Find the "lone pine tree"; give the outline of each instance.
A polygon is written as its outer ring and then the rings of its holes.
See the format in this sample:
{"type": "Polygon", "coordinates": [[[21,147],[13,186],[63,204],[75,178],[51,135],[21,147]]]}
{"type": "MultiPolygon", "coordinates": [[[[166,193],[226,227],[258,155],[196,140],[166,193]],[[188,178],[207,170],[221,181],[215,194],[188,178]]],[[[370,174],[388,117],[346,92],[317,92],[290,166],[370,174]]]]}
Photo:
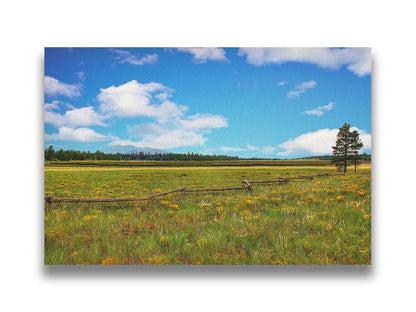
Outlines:
{"type": "Polygon", "coordinates": [[[363,146],[363,144],[359,137],[358,130],[350,131],[351,126],[346,123],[339,129],[337,136],[336,145],[332,146],[333,152],[334,157],[332,161],[340,171],[343,169],[344,174],[347,170],[347,167],[350,162],[353,162],[355,166],[355,173],[356,171],[356,166],[359,160],[358,152],[363,146]]]}

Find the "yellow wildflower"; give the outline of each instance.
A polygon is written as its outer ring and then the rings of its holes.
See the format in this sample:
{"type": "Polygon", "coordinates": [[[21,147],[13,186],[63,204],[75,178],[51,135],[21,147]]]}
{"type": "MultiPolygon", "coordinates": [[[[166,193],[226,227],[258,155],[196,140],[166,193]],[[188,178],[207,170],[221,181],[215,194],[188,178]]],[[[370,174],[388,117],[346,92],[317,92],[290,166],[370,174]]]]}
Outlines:
{"type": "Polygon", "coordinates": [[[249,199],[247,199],[246,202],[247,205],[253,205],[255,202],[249,199]]]}
{"type": "Polygon", "coordinates": [[[104,265],[113,265],[117,263],[117,259],[113,257],[107,257],[107,258],[103,260],[101,264],[104,265]]]}
{"type": "Polygon", "coordinates": [[[166,248],[169,244],[169,237],[167,236],[163,236],[163,234],[160,238],[160,241],[166,248]]]}
{"type": "Polygon", "coordinates": [[[217,261],[218,261],[221,256],[221,254],[220,253],[216,253],[214,256],[214,260],[217,261]]]}
{"type": "Polygon", "coordinates": [[[220,217],[221,220],[224,221],[226,217],[226,212],[223,212],[220,217]]]}
{"type": "Polygon", "coordinates": [[[197,241],[198,246],[202,248],[203,247],[206,245],[207,241],[207,240],[206,238],[202,238],[197,241]]]}
{"type": "Polygon", "coordinates": [[[276,261],[272,261],[272,264],[284,265],[287,264],[287,260],[285,259],[281,259],[281,260],[279,259],[274,260],[276,261]]]}
{"type": "Polygon", "coordinates": [[[241,212],[241,214],[242,216],[246,216],[251,214],[251,211],[249,210],[245,210],[241,212]]]}
{"type": "Polygon", "coordinates": [[[89,221],[93,219],[97,219],[97,216],[95,215],[87,215],[83,217],[83,221],[89,221]]]}
{"type": "Polygon", "coordinates": [[[180,207],[176,204],[171,204],[167,207],[178,210],[179,208],[180,207]]]}
{"type": "Polygon", "coordinates": [[[150,257],[147,260],[147,261],[149,264],[153,264],[157,265],[164,264],[162,265],[168,264],[168,262],[164,256],[165,255],[159,255],[161,256],[154,255],[156,256],[150,257]]]}
{"type": "Polygon", "coordinates": [[[345,196],[339,196],[335,198],[337,199],[335,200],[342,201],[343,200],[345,196]]]}

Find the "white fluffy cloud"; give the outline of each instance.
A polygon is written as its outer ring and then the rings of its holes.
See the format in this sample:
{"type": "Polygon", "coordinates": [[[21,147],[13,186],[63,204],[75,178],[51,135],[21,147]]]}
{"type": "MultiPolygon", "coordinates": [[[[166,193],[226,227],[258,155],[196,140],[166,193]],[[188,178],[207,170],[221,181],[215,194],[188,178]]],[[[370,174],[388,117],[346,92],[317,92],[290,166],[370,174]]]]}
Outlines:
{"type": "Polygon", "coordinates": [[[185,52],[189,53],[193,55],[193,62],[197,64],[204,63],[211,60],[212,61],[228,61],[228,60],[225,55],[225,50],[224,50],[220,48],[177,48],[178,51],[185,52]]]}
{"type": "Polygon", "coordinates": [[[241,56],[246,56],[247,62],[253,65],[260,66],[267,64],[283,64],[289,62],[296,62],[313,64],[322,68],[333,70],[339,69],[343,66],[347,66],[347,69],[351,71],[358,76],[363,76],[371,73],[371,48],[241,48],[237,54],[241,56]]]}
{"type": "Polygon", "coordinates": [[[71,104],[70,103],[57,100],[54,100],[50,103],[45,103],[45,110],[53,111],[54,110],[61,110],[62,107],[68,109],[75,109],[75,107],[71,104]]]}
{"type": "Polygon", "coordinates": [[[66,119],[63,115],[53,111],[47,110],[45,110],[44,118],[44,122],[47,124],[51,124],[56,127],[59,127],[64,125],[67,124],[67,120],[66,119]]]}
{"type": "Polygon", "coordinates": [[[73,107],[62,114],[56,111],[60,109],[58,101],[45,104],[45,122],[59,128],[59,132],[51,135],[46,135],[47,140],[58,140],[88,142],[112,139],[111,145],[130,145],[142,147],[160,148],[164,149],[188,146],[203,146],[207,140],[206,135],[213,129],[228,127],[227,119],[220,115],[206,114],[197,114],[189,116],[185,116],[188,107],[177,104],[169,100],[173,90],[159,83],[151,82],[142,84],[134,80],[121,85],[101,89],[97,97],[99,105],[97,111],[91,106],[76,109],[73,107]],[[127,131],[133,139],[124,139],[102,135],[89,128],[77,128],[92,126],[107,126],[103,121],[116,116],[121,118],[134,117],[145,117],[152,118],[156,121],[127,127],[127,131]]]}
{"type": "Polygon", "coordinates": [[[248,144],[246,144],[248,152],[249,151],[257,151],[263,154],[271,154],[275,152],[276,150],[276,148],[269,145],[265,146],[255,146],[248,144]]]}
{"type": "Polygon", "coordinates": [[[304,111],[305,114],[310,115],[323,116],[325,112],[327,112],[333,109],[335,106],[334,102],[330,102],[329,104],[323,106],[319,106],[311,110],[304,111]]]}
{"type": "Polygon", "coordinates": [[[150,135],[148,136],[144,136],[142,140],[138,142],[138,146],[143,146],[157,148],[172,148],[188,146],[203,146],[208,139],[201,133],[191,131],[187,131],[183,129],[175,129],[158,136],[154,136],[150,135]]]}
{"type": "Polygon", "coordinates": [[[221,151],[226,152],[240,152],[247,151],[247,149],[246,148],[232,147],[225,146],[221,146],[220,149],[221,151]]]}
{"type": "Polygon", "coordinates": [[[188,146],[199,146],[204,145],[207,139],[204,135],[208,133],[213,129],[216,129],[228,126],[227,121],[223,116],[207,114],[197,114],[195,115],[184,118],[177,117],[165,122],[140,124],[128,128],[128,132],[134,137],[142,138],[141,140],[136,142],[130,141],[123,141],[117,140],[111,144],[116,145],[133,145],[139,147],[143,147],[160,148],[164,149],[188,146]]]}
{"type": "Polygon", "coordinates": [[[224,152],[245,152],[256,151],[262,154],[268,155],[273,154],[276,150],[276,148],[269,145],[265,146],[254,146],[246,143],[246,147],[234,147],[222,146],[221,145],[220,150],[224,152]]]}
{"type": "Polygon", "coordinates": [[[58,133],[53,134],[49,135],[50,134],[45,134],[45,141],[49,141],[60,140],[64,141],[85,142],[93,142],[104,141],[113,139],[113,137],[105,135],[98,133],[93,130],[89,128],[78,128],[76,129],[68,127],[62,127],[58,129],[58,133]]]}
{"type": "Polygon", "coordinates": [[[58,110],[60,109],[59,104],[60,102],[56,100],[55,100],[50,103],[45,103],[45,110],[51,111],[54,110],[58,110]]]}
{"type": "Polygon", "coordinates": [[[227,121],[224,117],[219,115],[205,114],[197,114],[177,121],[182,127],[189,130],[196,129],[214,129],[218,128],[227,127],[227,121]]]}
{"type": "Polygon", "coordinates": [[[58,109],[57,102],[54,102],[50,104],[45,104],[45,123],[51,124],[57,128],[65,126],[71,127],[90,126],[107,126],[103,121],[104,117],[96,112],[92,106],[84,107],[83,108],[67,110],[64,114],[60,114],[52,110],[58,109]]]}
{"type": "MultiPolygon", "coordinates": [[[[336,136],[340,129],[331,129],[327,129],[323,129],[313,132],[306,133],[282,143],[278,147],[285,150],[276,154],[283,156],[290,156],[295,154],[318,155],[323,155],[332,154],[332,146],[334,146],[336,142],[336,136]]],[[[366,132],[355,127],[351,127],[351,130],[357,130],[362,141],[364,145],[361,151],[366,150],[371,150],[371,134],[366,133],[366,132]]]]}
{"type": "Polygon", "coordinates": [[[313,80],[309,80],[296,85],[295,86],[294,88],[290,90],[287,94],[287,97],[290,98],[294,99],[299,97],[302,93],[304,93],[309,89],[313,89],[317,84],[317,82],[313,80]]]}
{"type": "Polygon", "coordinates": [[[265,146],[261,147],[261,153],[266,154],[273,154],[276,150],[276,148],[269,145],[267,146],[265,146]]]}
{"type": "Polygon", "coordinates": [[[159,83],[151,82],[142,84],[134,80],[131,81],[119,86],[112,86],[101,90],[97,98],[100,104],[100,111],[110,116],[129,117],[139,117],[139,116],[156,118],[161,120],[165,120],[172,117],[181,116],[187,110],[187,106],[182,106],[166,100],[161,103],[156,103],[156,100],[166,99],[172,91],[170,88],[166,87],[159,83]]]}
{"type": "Polygon", "coordinates": [[[115,57],[116,61],[121,64],[126,63],[134,65],[138,65],[155,64],[158,60],[158,55],[156,54],[147,54],[141,57],[137,55],[132,54],[126,50],[114,49],[113,52],[117,54],[115,57]]]}
{"type": "Polygon", "coordinates": [[[49,76],[45,76],[44,83],[44,88],[45,94],[49,95],[54,96],[62,95],[71,98],[76,97],[81,95],[81,92],[82,86],[78,84],[68,84],[61,82],[58,80],[54,78],[49,76]]]}
{"type": "Polygon", "coordinates": [[[117,139],[112,141],[109,145],[130,145],[138,147],[144,147],[164,149],[174,148],[178,147],[195,146],[203,146],[208,139],[202,135],[204,134],[190,131],[187,131],[183,129],[167,129],[159,126],[159,133],[142,133],[142,139],[138,141],[126,140],[121,140],[117,139]]]}
{"type": "Polygon", "coordinates": [[[104,117],[94,111],[94,108],[91,106],[87,106],[89,107],[85,107],[66,111],[65,115],[64,115],[67,119],[68,120],[68,124],[76,127],[79,126],[90,126],[94,125],[101,126],[106,126],[103,122],[104,117]]]}

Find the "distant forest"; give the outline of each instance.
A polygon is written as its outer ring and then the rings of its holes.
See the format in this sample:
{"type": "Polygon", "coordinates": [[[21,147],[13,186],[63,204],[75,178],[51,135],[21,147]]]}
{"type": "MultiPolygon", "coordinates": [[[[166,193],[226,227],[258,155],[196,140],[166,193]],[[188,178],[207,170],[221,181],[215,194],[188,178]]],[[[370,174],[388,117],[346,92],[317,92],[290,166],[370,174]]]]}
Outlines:
{"type": "MultiPolygon", "coordinates": [[[[204,155],[196,153],[147,153],[141,152],[125,154],[119,153],[104,153],[97,150],[96,152],[91,152],[68,150],[64,150],[62,149],[55,151],[51,144],[44,152],[45,160],[50,161],[90,160],[142,160],[165,161],[176,161],[174,160],[183,161],[209,161],[222,160],[220,161],[229,160],[259,160],[276,159],[274,158],[259,158],[255,157],[251,158],[241,158],[237,156],[219,155],[204,155]]],[[[296,159],[327,160],[332,160],[333,156],[327,155],[325,156],[313,156],[298,158],[296,159]]],[[[371,154],[362,153],[360,160],[371,161],[371,154]]]]}
{"type": "Polygon", "coordinates": [[[46,149],[44,154],[45,160],[51,161],[56,160],[62,161],[79,160],[152,160],[156,161],[195,160],[205,161],[222,160],[239,160],[240,158],[236,156],[218,155],[204,155],[196,153],[147,153],[141,152],[125,154],[119,153],[104,153],[97,150],[96,152],[91,152],[68,150],[61,149],[57,151],[55,151],[52,145],[46,149]]]}

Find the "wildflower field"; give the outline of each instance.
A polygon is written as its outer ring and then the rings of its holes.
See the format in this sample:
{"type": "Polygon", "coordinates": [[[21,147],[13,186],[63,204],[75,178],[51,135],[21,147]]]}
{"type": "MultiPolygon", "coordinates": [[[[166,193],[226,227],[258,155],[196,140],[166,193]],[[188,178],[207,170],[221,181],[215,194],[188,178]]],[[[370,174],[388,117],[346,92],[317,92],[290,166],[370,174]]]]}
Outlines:
{"type": "MultiPolygon", "coordinates": [[[[101,203],[75,203],[55,204],[46,207],[44,212],[45,264],[281,264],[371,264],[371,165],[362,165],[354,174],[350,168],[345,176],[316,177],[312,180],[291,180],[286,184],[253,185],[252,191],[239,190],[235,191],[184,194],[176,193],[145,202],[101,203]]],[[[134,168],[69,166],[45,166],[45,196],[52,195],[58,198],[74,198],[141,197],[182,187],[197,188],[240,186],[243,180],[256,181],[322,173],[335,173],[335,168],[330,166],[188,167],[140,167],[134,168]]]]}

